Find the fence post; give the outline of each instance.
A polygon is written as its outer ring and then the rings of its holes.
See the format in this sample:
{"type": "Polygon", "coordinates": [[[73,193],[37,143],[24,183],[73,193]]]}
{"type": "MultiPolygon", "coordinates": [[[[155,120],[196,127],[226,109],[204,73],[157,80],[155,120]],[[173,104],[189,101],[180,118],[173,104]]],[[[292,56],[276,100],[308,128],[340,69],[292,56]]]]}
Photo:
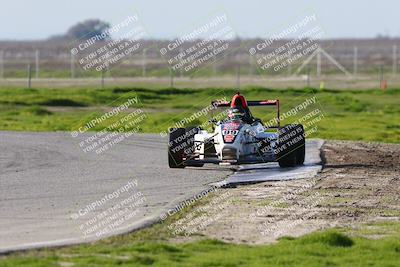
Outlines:
{"type": "Polygon", "coordinates": [[[38,79],[39,77],[39,50],[36,50],[35,53],[35,78],[38,79]]]}
{"type": "Polygon", "coordinates": [[[31,87],[31,64],[28,64],[27,70],[28,74],[28,79],[27,83],[29,90],[31,87]]]}
{"type": "Polygon", "coordinates": [[[385,90],[387,86],[387,84],[385,80],[384,79],[383,71],[383,67],[384,66],[380,65],[379,70],[379,83],[380,89],[385,90]]]}

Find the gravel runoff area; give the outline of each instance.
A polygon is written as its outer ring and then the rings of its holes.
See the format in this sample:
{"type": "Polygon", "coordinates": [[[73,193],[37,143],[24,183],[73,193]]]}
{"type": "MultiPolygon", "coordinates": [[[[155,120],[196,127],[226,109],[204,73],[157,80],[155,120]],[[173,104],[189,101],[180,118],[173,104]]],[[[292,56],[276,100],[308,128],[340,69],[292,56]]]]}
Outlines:
{"type": "Polygon", "coordinates": [[[228,242],[252,244],[261,244],[273,242],[283,236],[290,236],[297,237],[317,230],[321,230],[333,227],[345,227],[351,229],[359,229],[367,223],[375,223],[400,220],[400,144],[369,143],[338,141],[327,141],[322,148],[322,154],[324,165],[323,171],[313,178],[287,181],[273,181],[247,185],[240,185],[235,188],[220,189],[207,204],[196,207],[177,224],[185,227],[186,232],[196,232],[200,235],[186,237],[180,234],[173,238],[175,242],[182,242],[188,239],[208,237],[228,242]],[[191,224],[196,218],[201,218],[196,226],[195,231],[191,230],[191,224]]]}

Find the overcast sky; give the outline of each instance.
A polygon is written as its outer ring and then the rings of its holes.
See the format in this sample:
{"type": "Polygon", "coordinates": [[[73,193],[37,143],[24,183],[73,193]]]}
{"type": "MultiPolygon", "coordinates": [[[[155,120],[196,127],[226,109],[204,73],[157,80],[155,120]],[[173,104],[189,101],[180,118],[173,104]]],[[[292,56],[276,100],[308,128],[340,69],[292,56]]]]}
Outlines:
{"type": "Polygon", "coordinates": [[[168,39],[176,37],[186,28],[203,19],[211,13],[217,10],[224,10],[230,22],[234,27],[238,36],[243,38],[254,37],[267,37],[276,31],[277,27],[293,22],[293,18],[298,17],[311,12],[316,14],[326,33],[325,37],[329,38],[352,37],[375,37],[379,34],[395,37],[400,37],[400,24],[398,19],[400,8],[400,1],[392,0],[369,1],[357,0],[337,0],[333,1],[319,0],[277,0],[273,1],[251,0],[242,1],[222,0],[201,0],[197,1],[185,0],[169,0],[165,1],[145,0],[116,0],[112,1],[97,0],[0,0],[0,22],[2,26],[0,33],[0,39],[43,39],[52,35],[64,33],[70,26],[80,21],[90,18],[99,18],[112,23],[122,20],[133,9],[137,11],[141,20],[146,27],[150,37],[168,39]]]}

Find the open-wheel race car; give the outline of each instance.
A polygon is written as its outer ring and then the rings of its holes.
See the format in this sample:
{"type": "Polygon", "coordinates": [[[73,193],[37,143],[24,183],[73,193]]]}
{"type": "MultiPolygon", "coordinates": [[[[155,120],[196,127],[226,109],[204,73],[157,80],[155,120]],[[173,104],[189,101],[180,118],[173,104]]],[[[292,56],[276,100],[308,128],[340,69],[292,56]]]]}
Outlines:
{"type": "Polygon", "coordinates": [[[214,119],[209,122],[213,124],[213,132],[209,132],[198,127],[178,128],[171,128],[169,133],[168,156],[169,168],[183,168],[187,166],[192,166],[201,167],[206,163],[211,163],[223,165],[263,163],[270,162],[278,162],[280,167],[292,167],[304,164],[305,154],[305,138],[304,129],[301,124],[289,124],[281,127],[280,122],[279,100],[246,101],[243,95],[237,93],[233,97],[231,101],[213,101],[212,104],[216,107],[227,107],[226,114],[224,119],[218,121],[214,119]],[[251,106],[271,106],[276,107],[276,125],[266,127],[261,120],[253,117],[249,108],[251,106]]]}

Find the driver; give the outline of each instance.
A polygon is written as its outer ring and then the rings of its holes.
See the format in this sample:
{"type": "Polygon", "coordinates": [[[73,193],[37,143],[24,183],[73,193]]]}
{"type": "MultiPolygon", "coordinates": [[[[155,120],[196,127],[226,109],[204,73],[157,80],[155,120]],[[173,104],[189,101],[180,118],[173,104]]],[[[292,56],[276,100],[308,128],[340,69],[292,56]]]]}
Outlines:
{"type": "Polygon", "coordinates": [[[228,110],[228,118],[232,120],[242,120],[243,122],[251,124],[254,121],[252,117],[243,107],[239,106],[235,107],[228,110]]]}

